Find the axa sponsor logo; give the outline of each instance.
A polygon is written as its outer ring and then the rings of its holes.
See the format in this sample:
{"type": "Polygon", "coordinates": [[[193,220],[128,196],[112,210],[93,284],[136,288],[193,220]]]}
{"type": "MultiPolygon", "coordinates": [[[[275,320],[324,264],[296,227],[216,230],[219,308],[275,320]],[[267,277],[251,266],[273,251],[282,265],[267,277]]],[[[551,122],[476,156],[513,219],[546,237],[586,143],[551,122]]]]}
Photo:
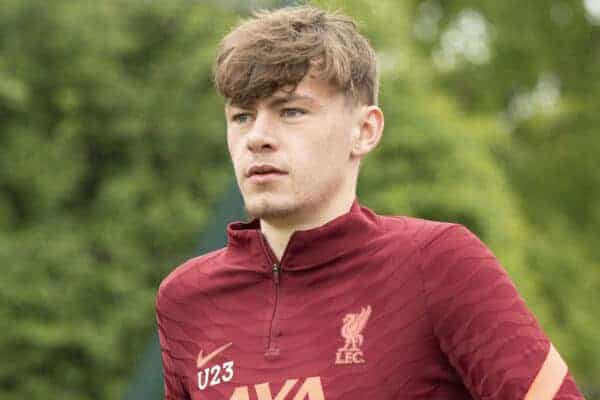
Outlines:
{"type": "Polygon", "coordinates": [[[361,348],[364,340],[362,333],[371,314],[371,306],[367,304],[367,307],[361,307],[361,311],[357,313],[348,313],[343,319],[343,324],[341,330],[341,334],[345,341],[345,345],[337,350],[335,364],[358,364],[366,362],[361,348]]]}
{"type": "Polygon", "coordinates": [[[274,397],[268,382],[257,384],[250,388],[246,386],[237,387],[230,398],[230,400],[248,400],[252,399],[265,400],[325,400],[325,397],[320,377],[308,377],[303,380],[297,379],[288,379],[274,397]],[[254,392],[255,396],[250,397],[250,392],[254,392]],[[300,386],[296,385],[300,381],[300,386]],[[296,386],[299,388],[295,389],[296,386]]]}

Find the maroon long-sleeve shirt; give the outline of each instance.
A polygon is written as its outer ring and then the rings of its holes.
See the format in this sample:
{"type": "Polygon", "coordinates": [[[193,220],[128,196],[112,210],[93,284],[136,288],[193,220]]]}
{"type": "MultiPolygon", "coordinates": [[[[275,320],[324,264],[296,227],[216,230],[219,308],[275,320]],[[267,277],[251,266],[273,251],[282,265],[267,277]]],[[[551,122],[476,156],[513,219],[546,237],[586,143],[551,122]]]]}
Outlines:
{"type": "MultiPolygon", "coordinates": [[[[173,271],[161,284],[157,298],[157,316],[162,356],[166,399],[296,400],[505,399],[523,399],[549,352],[550,343],[502,267],[487,247],[464,226],[402,216],[382,216],[359,204],[356,198],[349,212],[320,227],[294,233],[279,262],[260,230],[260,221],[230,223],[227,228],[227,247],[190,260],[173,271]]],[[[583,399],[569,373],[555,399],[583,399]]]]}

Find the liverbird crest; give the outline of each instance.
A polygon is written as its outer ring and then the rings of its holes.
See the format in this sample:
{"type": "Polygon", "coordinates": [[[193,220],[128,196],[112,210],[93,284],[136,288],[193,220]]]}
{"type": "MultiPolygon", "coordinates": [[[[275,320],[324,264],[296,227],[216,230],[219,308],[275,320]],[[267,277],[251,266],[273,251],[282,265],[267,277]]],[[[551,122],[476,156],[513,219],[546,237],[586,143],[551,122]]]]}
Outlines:
{"type": "Polygon", "coordinates": [[[371,313],[371,306],[367,305],[366,307],[361,307],[361,311],[358,313],[348,313],[343,319],[343,325],[341,329],[341,334],[345,341],[344,347],[339,348],[336,357],[336,364],[364,363],[363,353],[360,348],[362,346],[364,339],[362,333],[371,313]]]}

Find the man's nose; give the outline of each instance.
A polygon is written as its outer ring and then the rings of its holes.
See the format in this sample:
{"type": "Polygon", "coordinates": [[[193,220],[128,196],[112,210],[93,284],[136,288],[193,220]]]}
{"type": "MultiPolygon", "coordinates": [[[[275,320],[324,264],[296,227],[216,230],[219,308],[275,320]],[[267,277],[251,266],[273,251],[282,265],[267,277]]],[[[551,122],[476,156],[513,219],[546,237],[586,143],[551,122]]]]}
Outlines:
{"type": "Polygon", "coordinates": [[[247,146],[249,150],[256,152],[266,151],[275,149],[277,145],[274,129],[273,121],[271,119],[266,113],[262,113],[258,112],[251,128],[247,133],[247,146]]]}

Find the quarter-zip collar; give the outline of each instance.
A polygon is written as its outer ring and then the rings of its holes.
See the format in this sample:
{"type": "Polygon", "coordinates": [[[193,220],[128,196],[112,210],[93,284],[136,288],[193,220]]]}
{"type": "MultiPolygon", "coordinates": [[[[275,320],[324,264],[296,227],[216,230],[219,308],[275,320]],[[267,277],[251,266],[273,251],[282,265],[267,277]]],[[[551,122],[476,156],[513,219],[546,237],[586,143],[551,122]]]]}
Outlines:
{"type": "MultiPolygon", "coordinates": [[[[293,232],[282,257],[281,266],[283,270],[301,270],[320,266],[351,252],[367,242],[377,228],[377,215],[369,209],[359,204],[358,199],[355,198],[349,211],[318,227],[306,230],[300,230],[293,232]]],[[[227,253],[228,259],[236,263],[242,263],[250,268],[254,268],[264,270],[265,266],[271,266],[273,262],[277,261],[264,236],[260,229],[260,220],[256,218],[248,222],[232,222],[227,227],[227,234],[228,238],[227,253]],[[267,262],[256,262],[262,260],[267,262]]]]}

